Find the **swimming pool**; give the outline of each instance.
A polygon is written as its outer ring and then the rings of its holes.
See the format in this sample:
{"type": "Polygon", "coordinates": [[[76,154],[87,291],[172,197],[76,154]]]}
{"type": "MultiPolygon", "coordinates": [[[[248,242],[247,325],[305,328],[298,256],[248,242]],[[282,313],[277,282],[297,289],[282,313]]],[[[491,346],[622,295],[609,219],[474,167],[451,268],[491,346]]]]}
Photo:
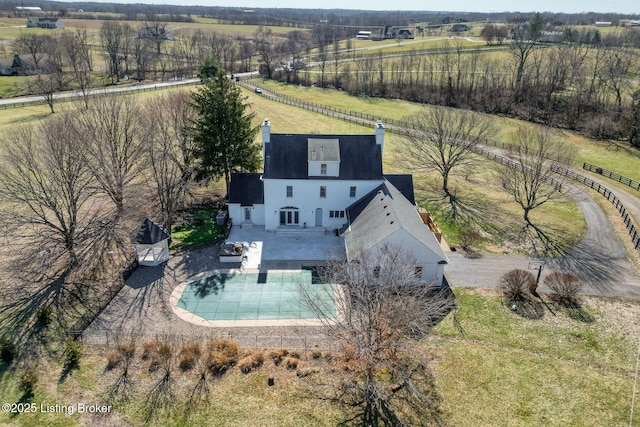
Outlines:
{"type": "MultiPolygon", "coordinates": [[[[319,320],[317,312],[310,307],[309,299],[322,308],[322,313],[328,318],[336,318],[336,310],[334,300],[334,291],[333,285],[314,283],[311,270],[270,270],[265,272],[237,270],[213,273],[187,283],[176,300],[177,314],[191,313],[198,318],[190,320],[218,321],[254,321],[319,320]]],[[[190,319],[182,315],[185,320],[190,319]]]]}

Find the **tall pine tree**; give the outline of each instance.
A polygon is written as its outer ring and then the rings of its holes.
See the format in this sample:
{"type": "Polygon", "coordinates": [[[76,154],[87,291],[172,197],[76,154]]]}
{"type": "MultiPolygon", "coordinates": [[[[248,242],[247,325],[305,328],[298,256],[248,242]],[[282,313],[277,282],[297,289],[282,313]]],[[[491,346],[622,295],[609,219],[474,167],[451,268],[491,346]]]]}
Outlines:
{"type": "Polygon", "coordinates": [[[245,113],[248,105],[240,90],[233,81],[227,78],[222,71],[218,71],[215,75],[204,79],[204,84],[192,96],[192,104],[198,116],[192,120],[189,131],[193,138],[193,155],[196,160],[195,169],[195,178],[204,181],[224,177],[228,193],[231,172],[256,172],[260,165],[260,146],[253,141],[260,127],[252,125],[252,120],[256,113],[245,113]]]}

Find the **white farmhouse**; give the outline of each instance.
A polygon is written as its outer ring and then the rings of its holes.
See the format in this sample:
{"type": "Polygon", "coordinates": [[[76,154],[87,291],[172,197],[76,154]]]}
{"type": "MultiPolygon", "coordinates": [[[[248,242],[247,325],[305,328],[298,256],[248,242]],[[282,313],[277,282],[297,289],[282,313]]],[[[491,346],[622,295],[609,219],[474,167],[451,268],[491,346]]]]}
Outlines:
{"type": "Polygon", "coordinates": [[[266,119],[262,125],[263,173],[232,173],[228,201],[229,215],[234,226],[244,227],[264,226],[265,230],[279,233],[311,228],[322,233],[327,231],[343,235],[347,260],[355,260],[365,252],[379,249],[385,245],[399,247],[409,251],[417,259],[416,273],[430,283],[441,284],[447,258],[433,234],[422,221],[416,209],[411,175],[384,175],[382,169],[385,129],[382,123],[378,122],[372,135],[271,134],[270,122],[266,119]]]}

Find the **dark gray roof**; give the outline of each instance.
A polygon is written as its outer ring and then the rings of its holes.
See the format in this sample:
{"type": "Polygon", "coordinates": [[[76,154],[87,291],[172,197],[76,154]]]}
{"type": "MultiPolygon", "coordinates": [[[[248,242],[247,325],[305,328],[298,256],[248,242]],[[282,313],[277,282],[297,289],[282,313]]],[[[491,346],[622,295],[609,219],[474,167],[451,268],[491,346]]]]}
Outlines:
{"type": "Polygon", "coordinates": [[[238,203],[244,206],[251,206],[257,204],[264,204],[264,188],[263,183],[260,177],[263,174],[255,173],[232,173],[229,188],[228,203],[238,203]]]}
{"type": "Polygon", "coordinates": [[[352,205],[347,210],[349,225],[344,235],[348,258],[353,259],[359,257],[360,253],[368,250],[383,242],[394,233],[400,230],[404,230],[432,252],[436,258],[436,262],[448,260],[434,235],[422,221],[414,205],[407,200],[397,188],[387,181],[352,205]]]}
{"type": "Polygon", "coordinates": [[[265,167],[264,178],[277,179],[299,179],[368,180],[383,179],[381,147],[376,144],[375,135],[331,135],[297,134],[271,134],[270,142],[265,145],[265,167]],[[316,139],[339,140],[340,170],[338,177],[308,177],[308,139],[316,139]]]}
{"type": "Polygon", "coordinates": [[[170,237],[166,229],[160,225],[147,218],[131,233],[131,243],[136,244],[154,244],[167,239],[170,237]]]}
{"type": "Polygon", "coordinates": [[[412,175],[408,174],[394,174],[392,175],[384,175],[384,178],[392,184],[395,188],[399,190],[406,199],[413,205],[415,205],[415,198],[413,182],[412,175]]]}

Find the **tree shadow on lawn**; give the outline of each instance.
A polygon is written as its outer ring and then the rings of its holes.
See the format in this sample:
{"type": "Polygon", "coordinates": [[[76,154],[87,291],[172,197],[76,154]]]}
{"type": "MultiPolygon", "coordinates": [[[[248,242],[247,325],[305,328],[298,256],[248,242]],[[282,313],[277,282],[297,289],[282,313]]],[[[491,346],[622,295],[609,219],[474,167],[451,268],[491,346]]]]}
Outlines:
{"type": "Polygon", "coordinates": [[[561,310],[565,311],[568,317],[574,320],[584,323],[593,323],[596,318],[583,307],[580,300],[577,296],[572,298],[563,297],[557,294],[550,294],[549,298],[555,306],[557,311],[561,310]]]}
{"type": "Polygon", "coordinates": [[[516,302],[508,301],[506,303],[511,311],[520,316],[527,319],[532,320],[538,320],[543,318],[545,314],[547,306],[543,301],[530,298],[526,297],[516,302]]]}
{"type": "Polygon", "coordinates": [[[427,195],[420,201],[427,204],[434,213],[450,221],[453,221],[462,226],[468,228],[478,228],[491,233],[501,230],[505,227],[505,221],[512,223],[508,215],[502,214],[502,210],[499,204],[478,193],[460,191],[457,187],[452,189],[450,195],[446,195],[443,190],[433,183],[420,183],[417,186],[422,194],[427,195]]]}
{"type": "Polygon", "coordinates": [[[607,255],[599,243],[590,239],[584,239],[575,247],[568,247],[561,230],[531,224],[522,229],[522,240],[528,242],[528,247],[532,248],[530,254],[537,259],[545,260],[547,268],[553,268],[563,272],[575,275],[591,287],[600,291],[609,290],[611,285],[618,283],[624,275],[624,268],[618,264],[619,260],[607,255]]]}

